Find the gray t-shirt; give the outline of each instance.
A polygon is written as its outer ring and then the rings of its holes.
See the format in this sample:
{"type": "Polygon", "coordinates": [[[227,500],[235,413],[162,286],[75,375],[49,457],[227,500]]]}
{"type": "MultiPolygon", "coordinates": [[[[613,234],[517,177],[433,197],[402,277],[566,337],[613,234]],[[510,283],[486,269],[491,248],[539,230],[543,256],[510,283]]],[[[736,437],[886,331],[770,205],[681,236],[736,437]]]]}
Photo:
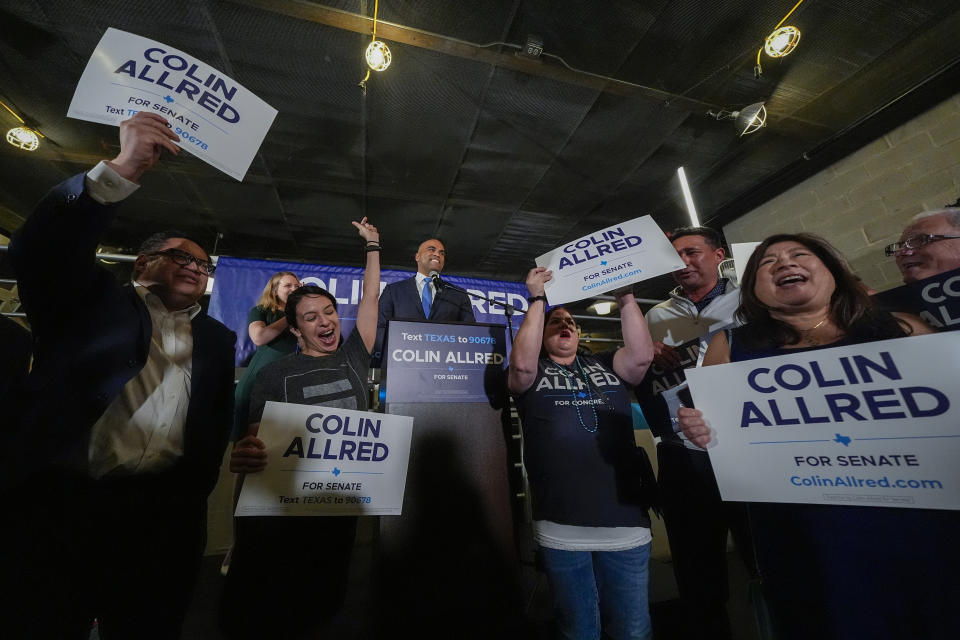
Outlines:
{"type": "Polygon", "coordinates": [[[286,356],[270,364],[261,371],[256,381],[251,397],[249,417],[250,422],[257,422],[261,419],[266,401],[272,401],[310,405],[320,405],[365,411],[370,407],[366,384],[369,368],[370,354],[365,347],[358,331],[354,330],[346,341],[333,354],[318,357],[304,355],[299,353],[286,356]]]}

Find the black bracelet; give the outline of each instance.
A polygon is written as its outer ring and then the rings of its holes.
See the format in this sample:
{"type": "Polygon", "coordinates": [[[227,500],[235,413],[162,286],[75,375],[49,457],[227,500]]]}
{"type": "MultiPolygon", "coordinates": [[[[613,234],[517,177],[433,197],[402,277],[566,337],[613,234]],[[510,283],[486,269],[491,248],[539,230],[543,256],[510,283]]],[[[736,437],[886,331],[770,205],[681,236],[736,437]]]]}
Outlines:
{"type": "Polygon", "coordinates": [[[370,252],[379,252],[383,249],[382,248],[379,244],[374,245],[370,245],[368,244],[365,248],[365,252],[369,253],[370,252]]]}
{"type": "Polygon", "coordinates": [[[546,305],[547,301],[547,297],[544,295],[536,295],[538,296],[533,296],[528,298],[528,302],[531,304],[537,301],[541,300],[545,302],[546,305]]]}

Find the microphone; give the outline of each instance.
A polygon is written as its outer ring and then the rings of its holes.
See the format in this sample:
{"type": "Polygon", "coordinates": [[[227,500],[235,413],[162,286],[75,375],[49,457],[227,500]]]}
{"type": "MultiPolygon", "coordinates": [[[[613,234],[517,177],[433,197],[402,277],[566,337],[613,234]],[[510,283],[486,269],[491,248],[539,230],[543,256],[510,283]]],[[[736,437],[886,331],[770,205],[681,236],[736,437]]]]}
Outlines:
{"type": "Polygon", "coordinates": [[[447,285],[440,277],[439,272],[435,270],[431,270],[428,275],[434,285],[435,289],[439,292],[447,285]]]}

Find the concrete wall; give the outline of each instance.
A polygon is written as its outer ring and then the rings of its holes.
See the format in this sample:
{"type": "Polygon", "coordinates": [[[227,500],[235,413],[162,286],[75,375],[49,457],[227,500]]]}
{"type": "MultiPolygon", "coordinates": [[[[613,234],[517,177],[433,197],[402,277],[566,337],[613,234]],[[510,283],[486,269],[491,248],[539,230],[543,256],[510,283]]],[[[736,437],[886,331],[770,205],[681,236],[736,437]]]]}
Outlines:
{"type": "Polygon", "coordinates": [[[872,287],[882,291],[902,283],[894,260],[883,257],[883,246],[898,239],[906,222],[916,213],[955,202],[960,194],[960,98],[958,94],[871,143],[724,227],[728,243],[758,241],[773,233],[807,231],[826,237],[847,257],[855,271],[872,287]]]}

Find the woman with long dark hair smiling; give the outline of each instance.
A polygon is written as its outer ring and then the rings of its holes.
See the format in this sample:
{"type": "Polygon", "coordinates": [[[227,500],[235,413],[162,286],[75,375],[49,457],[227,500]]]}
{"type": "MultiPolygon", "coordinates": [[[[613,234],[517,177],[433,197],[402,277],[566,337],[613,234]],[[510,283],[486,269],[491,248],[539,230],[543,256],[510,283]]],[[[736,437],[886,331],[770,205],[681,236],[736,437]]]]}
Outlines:
{"type": "MultiPolygon", "coordinates": [[[[960,566],[955,546],[960,530],[958,512],[883,507],[780,503],[750,503],[749,514],[763,590],[778,639],[945,638],[957,633],[948,612],[960,596],[956,581],[960,566]]],[[[856,278],[840,255],[822,238],[804,233],[771,235],[757,247],[745,267],[739,313],[745,325],[714,336],[705,354],[704,366],[789,354],[933,332],[915,316],[890,314],[875,307],[863,284],[856,278]]],[[[711,430],[700,410],[681,407],[677,415],[684,435],[700,447],[711,443],[711,430]]]]}

